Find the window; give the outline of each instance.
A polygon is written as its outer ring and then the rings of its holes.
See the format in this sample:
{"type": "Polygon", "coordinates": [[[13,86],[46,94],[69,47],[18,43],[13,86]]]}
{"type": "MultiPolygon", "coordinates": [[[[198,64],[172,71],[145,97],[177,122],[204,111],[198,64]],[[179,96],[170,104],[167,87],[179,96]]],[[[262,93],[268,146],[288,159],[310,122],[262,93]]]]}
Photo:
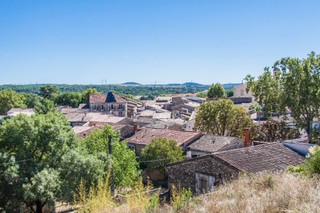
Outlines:
{"type": "Polygon", "coordinates": [[[113,110],[113,104],[111,104],[111,110],[113,110]]]}
{"type": "Polygon", "coordinates": [[[119,109],[122,109],[122,104],[119,104],[119,109]]]}
{"type": "Polygon", "coordinates": [[[103,106],[102,104],[101,109],[104,110],[104,105],[103,106]]]}
{"type": "Polygon", "coordinates": [[[123,116],[122,112],[119,112],[119,117],[122,117],[123,116]]]}

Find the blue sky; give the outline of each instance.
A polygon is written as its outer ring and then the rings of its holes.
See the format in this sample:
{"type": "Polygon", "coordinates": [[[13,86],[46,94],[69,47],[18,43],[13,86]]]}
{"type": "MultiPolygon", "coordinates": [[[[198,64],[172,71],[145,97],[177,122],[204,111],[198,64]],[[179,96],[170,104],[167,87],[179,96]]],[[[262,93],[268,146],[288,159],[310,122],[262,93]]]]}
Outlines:
{"type": "Polygon", "coordinates": [[[239,82],[248,74],[258,75],[262,73],[265,66],[271,66],[278,59],[289,56],[302,58],[312,51],[320,53],[320,1],[298,0],[232,1],[196,0],[50,0],[0,0],[0,84],[57,83],[80,84],[100,84],[106,80],[110,83],[121,83],[131,81],[143,83],[182,83],[188,81],[210,84],[216,82],[224,83],[239,82]]]}

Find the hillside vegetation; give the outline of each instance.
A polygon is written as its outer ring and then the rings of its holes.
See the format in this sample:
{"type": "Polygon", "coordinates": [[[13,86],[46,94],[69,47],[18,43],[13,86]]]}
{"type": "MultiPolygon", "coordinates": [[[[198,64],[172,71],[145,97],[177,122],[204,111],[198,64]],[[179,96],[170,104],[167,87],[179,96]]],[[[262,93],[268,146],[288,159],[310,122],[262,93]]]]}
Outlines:
{"type": "Polygon", "coordinates": [[[320,209],[320,184],[317,177],[312,178],[304,176],[304,177],[288,173],[263,173],[250,176],[245,175],[230,183],[217,187],[213,193],[208,194],[197,197],[191,197],[189,191],[185,190],[176,190],[170,204],[164,204],[160,205],[159,201],[156,197],[145,194],[143,187],[136,190],[125,199],[121,199],[123,202],[116,202],[107,195],[98,190],[98,194],[85,202],[81,203],[84,208],[80,212],[165,212],[202,213],[206,212],[219,213],[227,213],[246,212],[250,213],[263,212],[267,213],[280,212],[318,212],[320,209]],[[105,208],[97,203],[99,196],[103,200],[108,200],[105,204],[105,208]],[[94,203],[96,208],[98,205],[100,208],[87,209],[94,203]]]}

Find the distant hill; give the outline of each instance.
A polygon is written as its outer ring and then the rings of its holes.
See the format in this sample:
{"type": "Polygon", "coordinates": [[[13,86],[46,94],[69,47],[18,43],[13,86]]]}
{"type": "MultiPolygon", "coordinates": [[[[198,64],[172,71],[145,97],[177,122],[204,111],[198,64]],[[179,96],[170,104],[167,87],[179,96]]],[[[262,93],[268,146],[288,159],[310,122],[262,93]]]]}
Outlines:
{"type": "Polygon", "coordinates": [[[241,84],[239,83],[226,83],[228,84],[223,84],[224,89],[227,90],[234,89],[232,88],[241,84]]]}
{"type": "Polygon", "coordinates": [[[187,83],[183,83],[182,86],[191,87],[206,87],[206,85],[201,84],[193,82],[185,82],[187,83]]]}
{"type": "Polygon", "coordinates": [[[120,84],[123,85],[128,85],[135,86],[142,85],[140,83],[134,82],[127,82],[120,84]]]}

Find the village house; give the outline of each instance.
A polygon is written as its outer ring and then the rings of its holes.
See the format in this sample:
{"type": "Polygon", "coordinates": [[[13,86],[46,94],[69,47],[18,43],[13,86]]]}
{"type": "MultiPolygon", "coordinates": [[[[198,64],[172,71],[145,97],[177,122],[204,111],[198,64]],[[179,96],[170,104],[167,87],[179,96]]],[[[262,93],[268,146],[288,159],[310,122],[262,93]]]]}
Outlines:
{"type": "Polygon", "coordinates": [[[127,125],[132,123],[132,119],[125,117],[117,117],[111,114],[107,114],[103,112],[89,112],[89,111],[85,109],[81,109],[69,108],[71,109],[66,109],[61,111],[66,117],[67,119],[70,123],[72,127],[79,126],[99,126],[103,125],[108,124],[112,125],[117,124],[127,125]]]}
{"type": "Polygon", "coordinates": [[[210,154],[216,152],[220,151],[224,151],[233,149],[242,148],[244,143],[243,141],[236,137],[223,136],[209,135],[203,135],[202,137],[190,145],[188,148],[187,156],[190,158],[198,157],[210,154]]]}
{"type": "Polygon", "coordinates": [[[230,98],[234,103],[234,104],[251,103],[254,101],[253,95],[251,91],[246,92],[247,86],[247,84],[241,84],[239,85],[234,87],[233,89],[234,95],[231,97],[230,98]]]}
{"type": "Polygon", "coordinates": [[[144,128],[139,131],[134,135],[131,137],[127,139],[128,145],[130,148],[134,149],[137,155],[141,156],[142,149],[147,145],[150,144],[151,140],[157,138],[165,138],[171,140],[177,141],[177,145],[181,147],[183,151],[186,151],[186,147],[198,139],[202,136],[202,133],[196,132],[187,132],[177,131],[166,129],[156,129],[144,128]]]}
{"type": "Polygon", "coordinates": [[[219,152],[174,163],[168,164],[166,168],[168,176],[168,185],[170,189],[173,185],[191,189],[193,193],[199,194],[209,192],[214,190],[214,187],[226,181],[228,181],[237,177],[239,173],[243,172],[248,173],[253,173],[265,171],[270,171],[285,170],[289,165],[296,166],[302,164],[306,159],[280,143],[267,143],[265,144],[219,152]]]}
{"type": "Polygon", "coordinates": [[[184,126],[184,130],[187,131],[195,131],[195,127],[196,115],[196,111],[193,111],[191,115],[188,120],[184,126]]]}
{"type": "Polygon", "coordinates": [[[99,126],[107,124],[113,125],[117,124],[124,125],[129,125],[132,123],[132,119],[131,119],[127,117],[118,117],[111,114],[102,113],[96,112],[91,112],[86,115],[88,121],[88,125],[91,126],[99,126]]]}
{"type": "MultiPolygon", "coordinates": [[[[120,133],[120,140],[123,140],[127,138],[132,136],[134,133],[134,127],[129,125],[124,125],[114,124],[116,125],[111,125],[113,129],[119,131],[120,133]]],[[[76,126],[72,128],[75,133],[81,138],[85,138],[86,137],[94,131],[94,130],[103,128],[103,126],[76,126]]]]}
{"type": "Polygon", "coordinates": [[[105,112],[108,114],[113,114],[114,116],[121,117],[127,117],[127,104],[126,100],[123,99],[119,96],[112,93],[114,92],[108,92],[108,94],[90,94],[89,99],[89,107],[91,112],[105,112]]]}
{"type": "Polygon", "coordinates": [[[167,119],[163,120],[156,120],[155,122],[144,126],[145,128],[160,129],[167,129],[179,131],[184,131],[184,127],[186,122],[182,119],[167,119]]]}

